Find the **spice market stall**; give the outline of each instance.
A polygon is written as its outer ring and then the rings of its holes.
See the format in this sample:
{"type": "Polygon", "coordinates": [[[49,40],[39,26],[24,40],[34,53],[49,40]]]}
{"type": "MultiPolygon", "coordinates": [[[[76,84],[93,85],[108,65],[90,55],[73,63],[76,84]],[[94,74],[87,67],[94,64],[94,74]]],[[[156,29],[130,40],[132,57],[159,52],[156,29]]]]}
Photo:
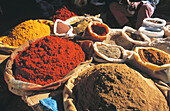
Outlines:
{"type": "MultiPolygon", "coordinates": [[[[169,30],[167,23],[161,26],[161,31],[166,32],[161,36],[149,36],[141,30],[136,30],[129,26],[126,26],[120,29],[112,28],[105,24],[100,16],[92,16],[86,15],[80,16],[69,11],[65,6],[59,10],[55,12],[55,16],[50,16],[51,20],[40,19],[24,21],[9,31],[6,36],[1,37],[1,45],[0,50],[4,51],[5,53],[10,54],[6,61],[4,69],[4,79],[8,87],[9,91],[16,95],[21,97],[24,102],[35,111],[43,111],[47,110],[58,111],[70,111],[99,110],[103,111],[107,110],[156,110],[169,111],[170,93],[170,89],[169,85],[170,79],[170,38],[168,34],[169,30]]],[[[156,30],[148,30],[153,32],[156,30]]]]}

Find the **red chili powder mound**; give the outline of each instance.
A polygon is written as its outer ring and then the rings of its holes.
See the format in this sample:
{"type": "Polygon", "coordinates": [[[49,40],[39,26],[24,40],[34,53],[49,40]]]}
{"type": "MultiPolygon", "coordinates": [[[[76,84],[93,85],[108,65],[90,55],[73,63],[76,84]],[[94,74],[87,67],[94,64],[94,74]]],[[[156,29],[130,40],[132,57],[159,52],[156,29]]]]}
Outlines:
{"type": "Polygon", "coordinates": [[[49,19],[52,19],[55,23],[56,19],[60,19],[64,21],[73,16],[78,16],[73,12],[69,11],[66,6],[63,7],[57,10],[53,16],[49,17],[49,19]]]}
{"type": "Polygon", "coordinates": [[[84,53],[79,45],[71,41],[57,37],[47,36],[33,43],[22,51],[21,50],[15,58],[15,69],[14,76],[16,79],[32,83],[43,85],[57,81],[61,79],[79,64],[85,60],[85,53],[84,53]]]}
{"type": "Polygon", "coordinates": [[[106,29],[104,28],[106,27],[102,27],[97,25],[93,25],[91,26],[93,31],[93,32],[101,36],[105,36],[107,33],[106,29]]]}

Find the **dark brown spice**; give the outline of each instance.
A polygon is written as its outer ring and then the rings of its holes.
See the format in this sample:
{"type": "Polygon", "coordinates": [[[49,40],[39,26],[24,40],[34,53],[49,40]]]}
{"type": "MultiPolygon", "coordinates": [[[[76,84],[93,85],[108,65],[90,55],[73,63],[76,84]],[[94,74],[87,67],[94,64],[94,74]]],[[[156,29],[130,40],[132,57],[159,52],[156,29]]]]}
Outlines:
{"type": "Polygon", "coordinates": [[[138,50],[141,60],[144,62],[148,62],[158,65],[162,65],[170,63],[170,60],[168,56],[163,53],[156,50],[150,49],[139,49],[139,52],[138,50]]]}
{"type": "Polygon", "coordinates": [[[101,26],[95,25],[90,26],[92,27],[93,32],[97,34],[97,35],[104,36],[107,34],[107,30],[105,29],[106,28],[101,26]]]}
{"type": "Polygon", "coordinates": [[[131,38],[134,40],[143,41],[145,40],[141,37],[141,35],[133,33],[133,32],[126,31],[125,33],[131,38]]]}

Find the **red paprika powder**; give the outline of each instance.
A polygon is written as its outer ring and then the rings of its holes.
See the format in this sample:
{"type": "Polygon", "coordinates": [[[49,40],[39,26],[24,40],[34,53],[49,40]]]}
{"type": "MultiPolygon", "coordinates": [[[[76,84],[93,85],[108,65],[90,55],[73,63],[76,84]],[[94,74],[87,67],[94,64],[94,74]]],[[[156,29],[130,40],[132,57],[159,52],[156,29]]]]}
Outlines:
{"type": "Polygon", "coordinates": [[[61,79],[72,70],[80,63],[84,61],[85,59],[85,53],[84,53],[79,45],[71,41],[57,37],[49,36],[47,36],[33,43],[22,51],[20,51],[14,60],[15,60],[15,66],[14,76],[16,79],[32,83],[34,83],[42,85],[48,84],[61,79]]]}
{"type": "Polygon", "coordinates": [[[63,7],[56,11],[55,10],[55,14],[52,16],[48,18],[51,19],[55,22],[56,19],[59,19],[64,21],[73,16],[78,16],[73,12],[69,11],[66,6],[63,6],[63,7]]]}

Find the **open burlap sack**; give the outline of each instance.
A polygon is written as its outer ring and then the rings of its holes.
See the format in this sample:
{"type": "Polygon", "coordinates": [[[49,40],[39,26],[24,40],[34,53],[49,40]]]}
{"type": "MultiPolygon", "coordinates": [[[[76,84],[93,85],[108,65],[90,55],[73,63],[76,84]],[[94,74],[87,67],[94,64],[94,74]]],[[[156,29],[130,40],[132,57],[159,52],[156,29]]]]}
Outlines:
{"type": "MultiPolygon", "coordinates": [[[[45,99],[50,97],[54,98],[57,102],[58,111],[59,110],[63,111],[61,110],[63,110],[63,101],[62,103],[63,99],[62,95],[63,91],[63,86],[58,89],[53,91],[47,92],[42,92],[37,94],[29,95],[22,96],[22,100],[25,100],[23,101],[29,105],[27,106],[29,106],[35,111],[43,111],[45,110],[41,107],[40,102],[41,99],[45,99]]],[[[90,63],[86,62],[79,64],[76,68],[71,71],[67,76],[68,76],[72,75],[73,77],[77,75],[77,73],[81,72],[82,70],[86,69],[87,66],[88,68],[90,63]]]]}
{"type": "Polygon", "coordinates": [[[149,49],[159,51],[166,55],[167,55],[168,58],[166,59],[170,59],[170,55],[167,53],[163,51],[156,48],[150,47],[136,47],[132,55],[130,56],[128,61],[126,62],[130,64],[139,70],[147,74],[151,77],[155,79],[157,79],[165,82],[166,83],[170,82],[170,63],[161,65],[154,64],[150,62],[146,62],[142,61],[141,56],[139,54],[139,50],[142,49],[149,49]]]}
{"type": "MultiPolygon", "coordinates": [[[[0,37],[0,50],[6,52],[7,54],[11,54],[14,50],[18,48],[20,46],[11,46],[6,43],[4,43],[1,41],[5,38],[7,38],[8,34],[8,33],[4,36],[0,37]]],[[[53,34],[53,28],[54,22],[50,20],[42,19],[38,19],[34,20],[38,22],[41,23],[42,23],[49,26],[51,30],[51,34],[53,34]]]]}
{"type": "MultiPolygon", "coordinates": [[[[14,65],[14,60],[18,53],[18,52],[23,50],[27,47],[33,42],[37,41],[38,40],[43,38],[39,38],[37,39],[36,39],[28,41],[24,44],[15,50],[8,59],[7,63],[6,64],[4,75],[4,78],[8,86],[8,89],[13,93],[20,96],[34,95],[34,93],[39,93],[44,91],[48,91],[55,90],[67,81],[72,75],[75,71],[74,70],[69,73],[63,78],[55,82],[48,84],[44,85],[44,86],[32,83],[22,81],[18,80],[15,79],[13,75],[14,65]]],[[[92,61],[92,59],[93,58],[89,57],[91,59],[86,59],[85,64],[86,62],[88,63],[92,61]]],[[[85,46],[87,46],[86,44],[85,46]]]]}
{"type": "MultiPolygon", "coordinates": [[[[93,56],[95,60],[95,61],[100,62],[108,62],[121,63],[126,61],[129,55],[130,56],[131,55],[130,51],[125,50],[122,46],[115,45],[107,44],[103,42],[95,42],[93,46],[95,52],[95,56],[94,54],[93,56]],[[104,46],[108,47],[106,46],[118,48],[120,51],[121,53],[120,56],[121,54],[120,58],[116,59],[117,58],[112,58],[107,56],[101,52],[100,52],[98,48],[100,46],[104,46]]],[[[114,52],[117,53],[119,52],[114,52]]]]}
{"type": "MultiPolygon", "coordinates": [[[[124,64],[118,64],[108,63],[106,64],[88,64],[90,65],[84,68],[84,69],[80,71],[69,79],[65,85],[63,92],[63,96],[64,108],[65,111],[75,111],[79,110],[76,108],[80,106],[76,106],[77,102],[76,100],[78,96],[76,92],[76,95],[74,95],[73,89],[75,86],[75,82],[81,80],[81,76],[84,78],[89,77],[88,72],[89,71],[94,71],[99,70],[100,72],[100,68],[99,69],[97,68],[98,66],[101,67],[101,68],[106,67],[112,67],[116,69],[114,70],[119,72],[118,68],[119,69],[120,68],[128,67],[124,64]]],[[[131,73],[129,73],[130,74],[134,73],[137,76],[134,78],[137,78],[144,82],[143,83],[138,81],[138,83],[148,87],[146,87],[146,91],[148,90],[155,91],[156,94],[161,95],[161,98],[157,97],[161,100],[153,100],[153,105],[154,104],[160,104],[156,102],[158,102],[162,101],[161,104],[165,104],[163,106],[165,109],[161,109],[162,111],[166,109],[167,111],[168,111],[169,108],[167,107],[168,103],[167,104],[166,100],[169,101],[168,97],[167,99],[167,94],[169,94],[170,90],[169,86],[167,86],[159,84],[160,85],[158,88],[156,87],[157,83],[155,83],[149,78],[143,76],[138,72],[132,69],[127,68],[129,69],[127,70],[123,70],[123,72],[121,72],[120,70],[121,73],[125,72],[124,73],[129,74],[127,73],[126,72],[130,70],[131,70],[131,73]],[[164,90],[163,94],[162,95],[161,91],[164,90]],[[165,105],[165,108],[164,106],[165,105]]],[[[89,87],[92,87],[92,88],[89,88],[85,87],[84,85],[84,88],[88,88],[87,89],[80,90],[83,92],[79,92],[80,93],[88,93],[83,91],[87,90],[88,91],[89,89],[89,96],[85,98],[88,99],[89,101],[89,105],[92,100],[89,100],[89,97],[90,99],[90,94],[93,95],[91,91],[93,90],[93,88],[93,86],[90,86],[89,83],[87,83],[89,87]]],[[[94,80],[94,82],[96,78],[94,78],[95,76],[92,75],[91,77],[93,78],[92,80],[92,81],[94,80]]],[[[108,83],[113,82],[115,81],[111,81],[113,80],[108,79],[108,83]]],[[[92,96],[93,100],[98,99],[92,96]]],[[[122,84],[127,84],[129,83],[124,83],[124,81],[122,81],[122,84]]],[[[83,82],[84,81],[89,80],[87,79],[83,79],[83,82]]],[[[114,107],[110,107],[113,108],[109,110],[114,110],[114,109],[114,107]]],[[[147,94],[143,92],[141,92],[144,94],[147,94]]],[[[106,97],[106,95],[102,95],[105,97],[106,97]]],[[[152,98],[158,98],[156,97],[152,96],[154,97],[152,98]]],[[[154,105],[152,106],[155,108],[156,108],[154,105]]],[[[149,103],[149,105],[152,104],[152,103],[149,103]]],[[[114,104],[118,104],[120,103],[116,103],[114,104]]],[[[111,71],[109,74],[112,73],[111,71]]],[[[116,90],[115,88],[114,92],[116,90]]],[[[108,94],[110,94],[109,91],[108,94]]],[[[150,95],[149,93],[148,97],[150,95]]],[[[92,107],[89,108],[92,109],[92,107]]],[[[157,108],[161,108],[159,107],[157,107],[157,108]]],[[[108,77],[109,78],[112,76],[108,77]]],[[[115,80],[116,82],[116,77],[115,80]]],[[[134,96],[136,95],[131,95],[134,96]]],[[[97,102],[96,105],[98,104],[97,102]]],[[[109,108],[109,103],[108,106],[109,108]]],[[[150,109],[153,110],[155,109],[150,109]]],[[[102,76],[101,78],[103,78],[102,76]]],[[[133,79],[132,81],[134,81],[133,79]]],[[[91,82],[90,80],[89,82],[91,82]]],[[[85,82],[84,84],[86,84],[85,82]]],[[[103,84],[102,82],[101,84],[103,84]]],[[[119,88],[118,90],[120,90],[119,88]]],[[[112,101],[114,101],[113,99],[112,101]]],[[[96,103],[92,103],[94,104],[96,103]]],[[[120,104],[122,104],[121,102],[120,104]]],[[[93,107],[95,107],[94,105],[93,107]]],[[[118,106],[117,108],[119,108],[118,106]]],[[[86,101],[87,103],[87,100],[86,101]]],[[[107,108],[107,105],[106,106],[107,108]]],[[[145,108],[145,105],[144,106],[145,108]]],[[[161,107],[162,108],[162,105],[161,107]]]]}
{"type": "Polygon", "coordinates": [[[170,25],[167,25],[163,27],[164,32],[166,37],[170,37],[170,25]]]}
{"type": "Polygon", "coordinates": [[[126,27],[123,27],[122,32],[122,36],[130,42],[136,44],[134,45],[145,46],[150,46],[151,42],[150,38],[148,37],[144,34],[143,33],[136,30],[128,26],[124,26],[126,27]],[[136,36],[140,36],[141,37],[139,38],[144,40],[133,39],[133,37],[130,37],[133,35],[129,36],[126,32],[128,32],[132,33],[136,36]]]}

